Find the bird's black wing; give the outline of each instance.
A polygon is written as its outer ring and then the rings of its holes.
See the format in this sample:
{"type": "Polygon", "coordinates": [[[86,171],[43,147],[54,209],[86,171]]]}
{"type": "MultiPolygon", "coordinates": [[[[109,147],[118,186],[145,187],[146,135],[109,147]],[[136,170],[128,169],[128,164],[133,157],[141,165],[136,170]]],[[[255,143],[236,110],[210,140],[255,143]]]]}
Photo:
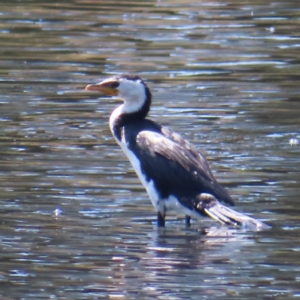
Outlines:
{"type": "Polygon", "coordinates": [[[161,192],[161,198],[167,197],[171,194],[175,195],[178,199],[191,199],[201,193],[208,193],[214,196],[219,200],[234,205],[233,201],[227,192],[222,186],[218,184],[213,175],[204,156],[191,144],[176,134],[162,127],[161,132],[157,132],[149,130],[142,130],[136,136],[135,140],[128,144],[129,148],[136,154],[140,161],[142,170],[148,180],[152,179],[157,187],[161,192]]]}

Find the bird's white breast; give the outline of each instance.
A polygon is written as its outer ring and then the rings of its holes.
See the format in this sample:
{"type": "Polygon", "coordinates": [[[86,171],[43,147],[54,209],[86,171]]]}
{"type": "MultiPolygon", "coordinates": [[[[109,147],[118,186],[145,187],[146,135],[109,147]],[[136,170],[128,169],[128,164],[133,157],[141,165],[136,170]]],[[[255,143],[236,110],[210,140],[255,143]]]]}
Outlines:
{"type": "Polygon", "coordinates": [[[124,152],[131,163],[133,168],[135,171],[142,184],[145,188],[150,198],[153,205],[157,211],[161,209],[159,209],[160,203],[160,199],[154,184],[153,180],[147,181],[145,174],[142,172],[141,165],[140,161],[134,153],[134,152],[129,149],[126,142],[124,140],[123,141],[124,137],[121,142],[117,140],[117,142],[120,146],[121,148],[124,152]]]}

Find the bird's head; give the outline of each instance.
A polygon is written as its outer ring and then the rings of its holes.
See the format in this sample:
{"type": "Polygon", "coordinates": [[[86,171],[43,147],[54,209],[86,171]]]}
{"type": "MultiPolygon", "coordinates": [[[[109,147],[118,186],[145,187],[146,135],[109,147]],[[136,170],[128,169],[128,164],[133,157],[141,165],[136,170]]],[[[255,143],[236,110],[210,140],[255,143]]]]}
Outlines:
{"type": "Polygon", "coordinates": [[[131,75],[121,75],[119,76],[114,76],[104,80],[99,83],[95,84],[91,84],[86,87],[85,90],[90,91],[97,91],[109,96],[114,96],[124,101],[124,104],[122,108],[122,113],[134,113],[142,109],[146,104],[149,110],[151,102],[151,94],[149,89],[139,76],[131,75]]]}

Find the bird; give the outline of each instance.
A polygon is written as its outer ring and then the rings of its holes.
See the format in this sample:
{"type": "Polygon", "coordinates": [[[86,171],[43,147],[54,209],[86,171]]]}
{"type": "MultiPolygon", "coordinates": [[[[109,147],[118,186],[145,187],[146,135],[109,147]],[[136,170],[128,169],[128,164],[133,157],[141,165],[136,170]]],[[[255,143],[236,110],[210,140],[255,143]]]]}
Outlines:
{"type": "Polygon", "coordinates": [[[109,121],[109,126],[114,138],[129,160],[138,177],[145,188],[156,211],[158,227],[165,227],[166,214],[170,211],[174,211],[185,216],[185,224],[191,226],[191,218],[196,219],[204,216],[208,216],[222,224],[238,227],[246,227],[258,230],[269,227],[265,223],[232,209],[224,204],[234,206],[234,201],[225,188],[217,182],[212,172],[205,155],[192,144],[177,133],[147,118],[152,103],[152,94],[145,82],[139,76],[132,74],[123,74],[109,77],[99,83],[86,85],[85,91],[96,91],[108,96],[112,96],[124,102],[112,112],[109,121]]]}

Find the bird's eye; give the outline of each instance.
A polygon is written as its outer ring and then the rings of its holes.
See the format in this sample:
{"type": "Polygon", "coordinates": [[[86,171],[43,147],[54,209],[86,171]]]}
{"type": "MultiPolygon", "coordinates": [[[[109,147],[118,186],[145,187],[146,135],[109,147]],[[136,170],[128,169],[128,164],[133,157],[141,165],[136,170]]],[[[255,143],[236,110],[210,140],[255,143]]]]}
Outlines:
{"type": "Polygon", "coordinates": [[[119,86],[119,82],[117,81],[113,81],[113,83],[112,81],[110,85],[111,87],[112,88],[117,88],[119,86]]]}

